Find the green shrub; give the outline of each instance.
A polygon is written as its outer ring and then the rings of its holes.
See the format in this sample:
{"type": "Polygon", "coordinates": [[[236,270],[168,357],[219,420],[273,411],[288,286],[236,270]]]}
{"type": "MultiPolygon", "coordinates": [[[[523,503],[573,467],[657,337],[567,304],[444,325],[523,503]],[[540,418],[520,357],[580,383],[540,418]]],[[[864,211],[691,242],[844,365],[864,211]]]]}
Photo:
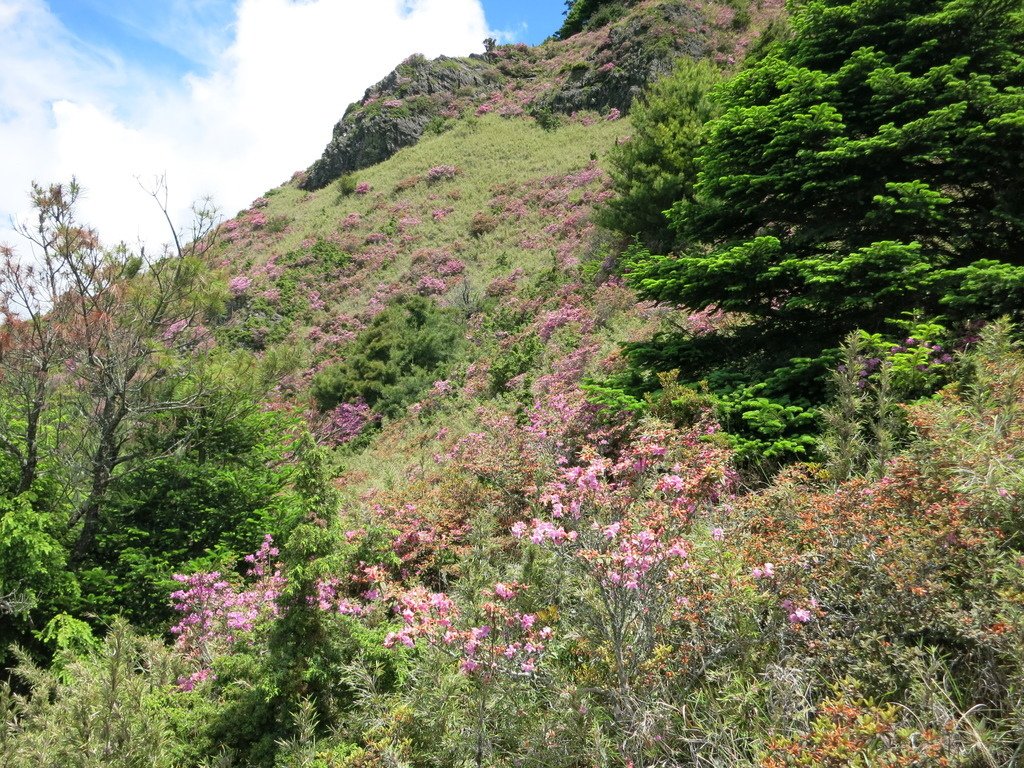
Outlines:
{"type": "Polygon", "coordinates": [[[696,176],[695,159],[705,140],[704,126],[719,110],[709,95],[713,87],[722,78],[710,63],[683,60],[673,74],[658,81],[631,111],[633,134],[631,140],[615,146],[609,154],[615,197],[600,211],[599,220],[604,226],[637,238],[653,250],[670,248],[675,236],[664,213],[674,202],[692,198],[696,176]]]}
{"type": "Polygon", "coordinates": [[[343,174],[335,183],[335,189],[338,194],[339,198],[347,197],[355,193],[358,181],[353,174],[343,174]]]}
{"type": "Polygon", "coordinates": [[[265,231],[272,234],[275,234],[283,232],[291,222],[291,218],[285,214],[270,216],[265,227],[265,231]]]}
{"type": "Polygon", "coordinates": [[[453,312],[439,308],[435,302],[421,296],[410,296],[398,299],[377,316],[343,352],[343,361],[320,372],[313,381],[312,393],[320,408],[326,411],[344,402],[364,401],[381,415],[396,416],[436,379],[443,377],[448,365],[457,355],[461,344],[462,330],[453,312]]]}

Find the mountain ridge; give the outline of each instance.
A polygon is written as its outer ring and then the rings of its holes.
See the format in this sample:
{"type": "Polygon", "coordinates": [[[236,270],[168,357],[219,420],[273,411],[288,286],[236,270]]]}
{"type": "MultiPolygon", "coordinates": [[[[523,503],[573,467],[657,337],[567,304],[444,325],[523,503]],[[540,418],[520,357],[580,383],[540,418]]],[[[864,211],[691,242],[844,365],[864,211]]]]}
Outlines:
{"type": "Polygon", "coordinates": [[[444,56],[431,60],[414,53],[346,109],[320,159],[312,164],[300,186],[308,190],[319,189],[342,175],[371,166],[419,140],[428,126],[438,127],[468,111],[487,110],[508,117],[530,116],[544,120],[585,110],[628,112],[633,102],[652,82],[670,73],[680,58],[711,58],[728,67],[740,59],[759,33],[782,15],[781,2],[754,3],[749,11],[745,3],[696,3],[689,0],[643,0],[606,25],[580,31],[564,40],[550,39],[538,46],[500,45],[489,39],[486,53],[456,58],[444,56]]]}

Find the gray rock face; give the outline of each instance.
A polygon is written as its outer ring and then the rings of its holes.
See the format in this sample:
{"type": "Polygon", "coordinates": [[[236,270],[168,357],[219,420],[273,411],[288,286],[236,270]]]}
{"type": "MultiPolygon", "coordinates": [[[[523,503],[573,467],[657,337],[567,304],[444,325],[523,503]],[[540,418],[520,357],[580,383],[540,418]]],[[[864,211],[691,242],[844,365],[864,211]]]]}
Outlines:
{"type": "Polygon", "coordinates": [[[322,157],[311,166],[301,187],[310,190],[318,189],[343,175],[380,163],[405,147],[415,144],[434,119],[459,116],[464,110],[483,106],[495,92],[515,93],[525,86],[531,96],[506,116],[526,113],[538,118],[555,113],[566,114],[588,110],[628,112],[635,98],[657,79],[671,72],[681,57],[702,58],[720,55],[737,41],[738,30],[713,30],[702,4],[694,0],[667,0],[654,4],[637,4],[628,15],[602,29],[581,34],[584,43],[573,48],[573,39],[551,42],[534,49],[516,45],[465,58],[440,58],[430,61],[419,55],[411,57],[379,83],[367,90],[362,100],[349,106],[342,120],[335,125],[332,138],[322,157]],[[559,56],[562,44],[577,58],[559,56]]]}
{"type": "Polygon", "coordinates": [[[704,15],[689,3],[664,3],[653,13],[631,17],[625,24],[610,28],[607,41],[596,52],[595,59],[612,61],[615,67],[605,72],[599,67],[584,68],[570,75],[566,82],[548,96],[547,103],[554,112],[567,113],[583,110],[605,111],[614,108],[626,114],[634,100],[655,80],[672,72],[680,57],[702,58],[708,55],[706,36],[696,32],[679,36],[679,30],[700,29],[705,23],[704,15]]]}
{"type": "Polygon", "coordinates": [[[415,55],[398,67],[383,80],[367,90],[361,102],[350,105],[341,121],[335,125],[332,138],[322,157],[312,165],[302,187],[311,190],[320,188],[343,175],[382,162],[403,148],[416,143],[429,123],[436,118],[452,96],[461,93],[483,91],[491,81],[490,67],[483,57],[477,56],[461,59],[443,57],[430,61],[415,55]]]}

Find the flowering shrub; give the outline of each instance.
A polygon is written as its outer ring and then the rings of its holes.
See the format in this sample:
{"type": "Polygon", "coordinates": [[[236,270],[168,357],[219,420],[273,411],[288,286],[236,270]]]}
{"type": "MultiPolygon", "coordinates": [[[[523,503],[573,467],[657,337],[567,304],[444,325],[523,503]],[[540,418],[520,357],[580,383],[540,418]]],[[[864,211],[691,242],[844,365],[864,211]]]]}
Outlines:
{"type": "Polygon", "coordinates": [[[439,165],[430,168],[427,173],[427,178],[428,182],[433,183],[450,180],[454,179],[460,172],[456,166],[450,165],[439,165]]]}
{"type": "Polygon", "coordinates": [[[426,296],[440,294],[446,290],[446,285],[443,279],[427,276],[421,278],[417,286],[417,290],[420,295],[426,296]]]}
{"type": "Polygon", "coordinates": [[[449,258],[441,262],[437,267],[437,273],[443,277],[448,277],[460,274],[465,271],[465,264],[461,260],[453,258],[449,258]]]}
{"type": "Polygon", "coordinates": [[[235,296],[239,296],[245,294],[248,290],[252,283],[252,279],[246,276],[235,276],[229,282],[228,287],[231,293],[235,296]]]}
{"type": "Polygon", "coordinates": [[[162,335],[162,339],[166,342],[173,342],[181,332],[187,328],[189,324],[188,319],[180,319],[167,326],[162,335]]]}
{"type": "Polygon", "coordinates": [[[499,222],[497,218],[491,214],[483,211],[480,211],[474,214],[471,222],[469,231],[472,236],[477,237],[481,237],[485,234],[492,232],[497,228],[499,222]]]}
{"type": "Polygon", "coordinates": [[[365,195],[369,193],[372,189],[370,183],[364,181],[356,184],[354,191],[355,194],[360,195],[365,195]]]}
{"type": "Polygon", "coordinates": [[[379,419],[362,399],[352,403],[342,403],[326,413],[325,417],[316,421],[315,433],[322,442],[331,445],[341,445],[349,442],[356,438],[365,429],[367,425],[379,419]]]}
{"type": "Polygon", "coordinates": [[[198,682],[211,678],[209,666],[216,655],[224,653],[230,645],[250,634],[261,623],[272,619],[279,614],[277,599],[284,585],[280,564],[274,562],[280,551],[273,544],[273,538],[268,533],[258,552],[244,557],[249,566],[249,585],[239,585],[217,571],[187,575],[176,574],[173,578],[183,586],[171,594],[172,606],[182,617],[169,631],[176,636],[176,646],[199,666],[196,673],[178,682],[185,689],[190,689],[198,682]]]}
{"type": "Polygon", "coordinates": [[[411,647],[420,639],[456,658],[463,674],[529,676],[536,672],[547,642],[553,635],[552,628],[538,625],[536,614],[522,612],[514,607],[515,598],[525,589],[522,585],[499,583],[484,593],[486,600],[480,608],[480,621],[467,621],[453,601],[444,593],[430,593],[420,586],[396,595],[394,611],[402,619],[403,628],[386,636],[384,643],[388,647],[400,644],[411,647]]]}
{"type": "Polygon", "coordinates": [[[308,300],[310,308],[314,310],[320,310],[325,308],[326,304],[321,297],[319,291],[311,290],[308,294],[308,300]]]}

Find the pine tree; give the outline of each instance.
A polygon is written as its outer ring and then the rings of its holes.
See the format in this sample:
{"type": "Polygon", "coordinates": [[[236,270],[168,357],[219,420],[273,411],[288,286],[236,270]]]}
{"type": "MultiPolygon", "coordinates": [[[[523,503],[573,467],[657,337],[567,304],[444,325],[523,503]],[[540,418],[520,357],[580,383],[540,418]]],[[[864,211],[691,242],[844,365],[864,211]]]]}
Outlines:
{"type": "MultiPolygon", "coordinates": [[[[682,244],[678,257],[642,255],[632,260],[632,282],[645,298],[679,303],[696,310],[712,307],[745,314],[750,321],[730,338],[731,356],[758,355],[765,369],[836,346],[852,329],[880,330],[887,319],[913,309],[952,320],[1020,313],[1024,303],[1024,9],[1021,0],[813,0],[795,8],[792,36],[717,91],[723,114],[709,124],[693,199],[680,199],[669,214],[682,244]]],[[[633,351],[635,361],[665,368],[700,364],[699,348],[678,339],[663,337],[633,351]]]]}

